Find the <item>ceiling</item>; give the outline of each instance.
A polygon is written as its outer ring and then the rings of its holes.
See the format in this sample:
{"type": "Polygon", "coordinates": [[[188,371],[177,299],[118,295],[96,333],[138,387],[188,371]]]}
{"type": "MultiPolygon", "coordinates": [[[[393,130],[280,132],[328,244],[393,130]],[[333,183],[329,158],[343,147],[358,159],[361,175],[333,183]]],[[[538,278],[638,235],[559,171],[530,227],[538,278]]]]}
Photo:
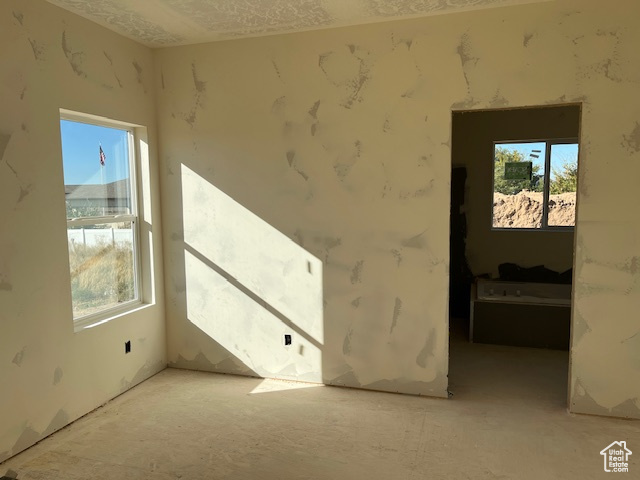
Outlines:
{"type": "Polygon", "coordinates": [[[49,2],[104,26],[136,41],[151,47],[162,47],[302,31],[377,22],[396,19],[424,16],[553,0],[46,0],[49,2]]]}

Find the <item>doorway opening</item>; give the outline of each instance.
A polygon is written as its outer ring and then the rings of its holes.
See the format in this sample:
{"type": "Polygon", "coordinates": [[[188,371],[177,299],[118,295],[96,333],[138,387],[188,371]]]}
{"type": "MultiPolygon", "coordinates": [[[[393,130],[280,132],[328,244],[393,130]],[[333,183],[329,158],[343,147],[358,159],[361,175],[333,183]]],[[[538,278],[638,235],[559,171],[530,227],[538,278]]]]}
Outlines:
{"type": "Polygon", "coordinates": [[[567,398],[573,277],[581,105],[569,105],[490,110],[456,111],[452,112],[452,163],[450,237],[450,344],[449,389],[454,396],[489,396],[506,404],[516,401],[532,400],[548,407],[567,408],[567,398]]]}

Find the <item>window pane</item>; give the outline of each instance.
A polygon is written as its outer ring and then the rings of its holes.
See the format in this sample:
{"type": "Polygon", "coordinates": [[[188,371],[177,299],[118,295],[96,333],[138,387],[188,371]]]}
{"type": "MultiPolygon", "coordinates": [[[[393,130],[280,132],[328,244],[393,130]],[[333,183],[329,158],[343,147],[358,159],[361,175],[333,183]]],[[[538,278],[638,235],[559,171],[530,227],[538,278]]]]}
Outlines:
{"type": "Polygon", "coordinates": [[[61,120],[61,130],[67,214],[67,218],[89,217],[131,213],[130,171],[129,160],[129,134],[126,130],[65,120],[61,120]]]}
{"type": "Polygon", "coordinates": [[[136,299],[134,247],[134,235],[133,222],[123,222],[119,223],[97,224],[82,228],[67,228],[70,265],[73,311],[75,319],[136,299]]]}
{"type": "Polygon", "coordinates": [[[550,165],[551,169],[550,174],[550,186],[548,224],[550,226],[575,226],[575,214],[577,183],[578,155],[578,144],[551,144],[550,165]]]}
{"type": "Polygon", "coordinates": [[[543,215],[543,200],[545,169],[546,144],[542,142],[528,143],[504,143],[495,145],[494,155],[493,219],[492,224],[494,228],[541,228],[543,215]]]}

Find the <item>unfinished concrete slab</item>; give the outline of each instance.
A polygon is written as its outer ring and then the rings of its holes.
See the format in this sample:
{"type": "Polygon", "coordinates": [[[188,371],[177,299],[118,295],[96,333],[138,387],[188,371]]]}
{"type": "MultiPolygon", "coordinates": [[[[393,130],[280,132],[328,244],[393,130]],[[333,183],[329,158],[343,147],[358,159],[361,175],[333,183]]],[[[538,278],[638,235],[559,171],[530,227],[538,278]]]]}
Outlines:
{"type": "MultiPolygon", "coordinates": [[[[269,380],[172,369],[166,370],[0,466],[0,474],[13,470],[20,480],[133,479],[377,479],[469,478],[478,479],[592,479],[605,475],[600,451],[614,441],[625,440],[632,451],[640,446],[640,430],[638,421],[567,414],[566,407],[566,352],[466,344],[456,349],[458,357],[452,362],[454,398],[448,400],[347,389],[278,380],[269,380]]],[[[640,461],[631,456],[630,472],[640,472],[640,461]]]]}

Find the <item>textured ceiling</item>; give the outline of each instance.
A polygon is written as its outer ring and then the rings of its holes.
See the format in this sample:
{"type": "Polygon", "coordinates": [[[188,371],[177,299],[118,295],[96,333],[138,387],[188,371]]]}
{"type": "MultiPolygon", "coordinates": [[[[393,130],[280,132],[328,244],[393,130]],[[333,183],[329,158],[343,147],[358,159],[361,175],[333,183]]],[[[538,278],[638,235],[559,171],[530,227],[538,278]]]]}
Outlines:
{"type": "Polygon", "coordinates": [[[541,2],[554,0],[46,0],[51,3],[89,19],[121,34],[151,47],[171,46],[316,29],[376,22],[389,20],[519,4],[541,2]]]}

